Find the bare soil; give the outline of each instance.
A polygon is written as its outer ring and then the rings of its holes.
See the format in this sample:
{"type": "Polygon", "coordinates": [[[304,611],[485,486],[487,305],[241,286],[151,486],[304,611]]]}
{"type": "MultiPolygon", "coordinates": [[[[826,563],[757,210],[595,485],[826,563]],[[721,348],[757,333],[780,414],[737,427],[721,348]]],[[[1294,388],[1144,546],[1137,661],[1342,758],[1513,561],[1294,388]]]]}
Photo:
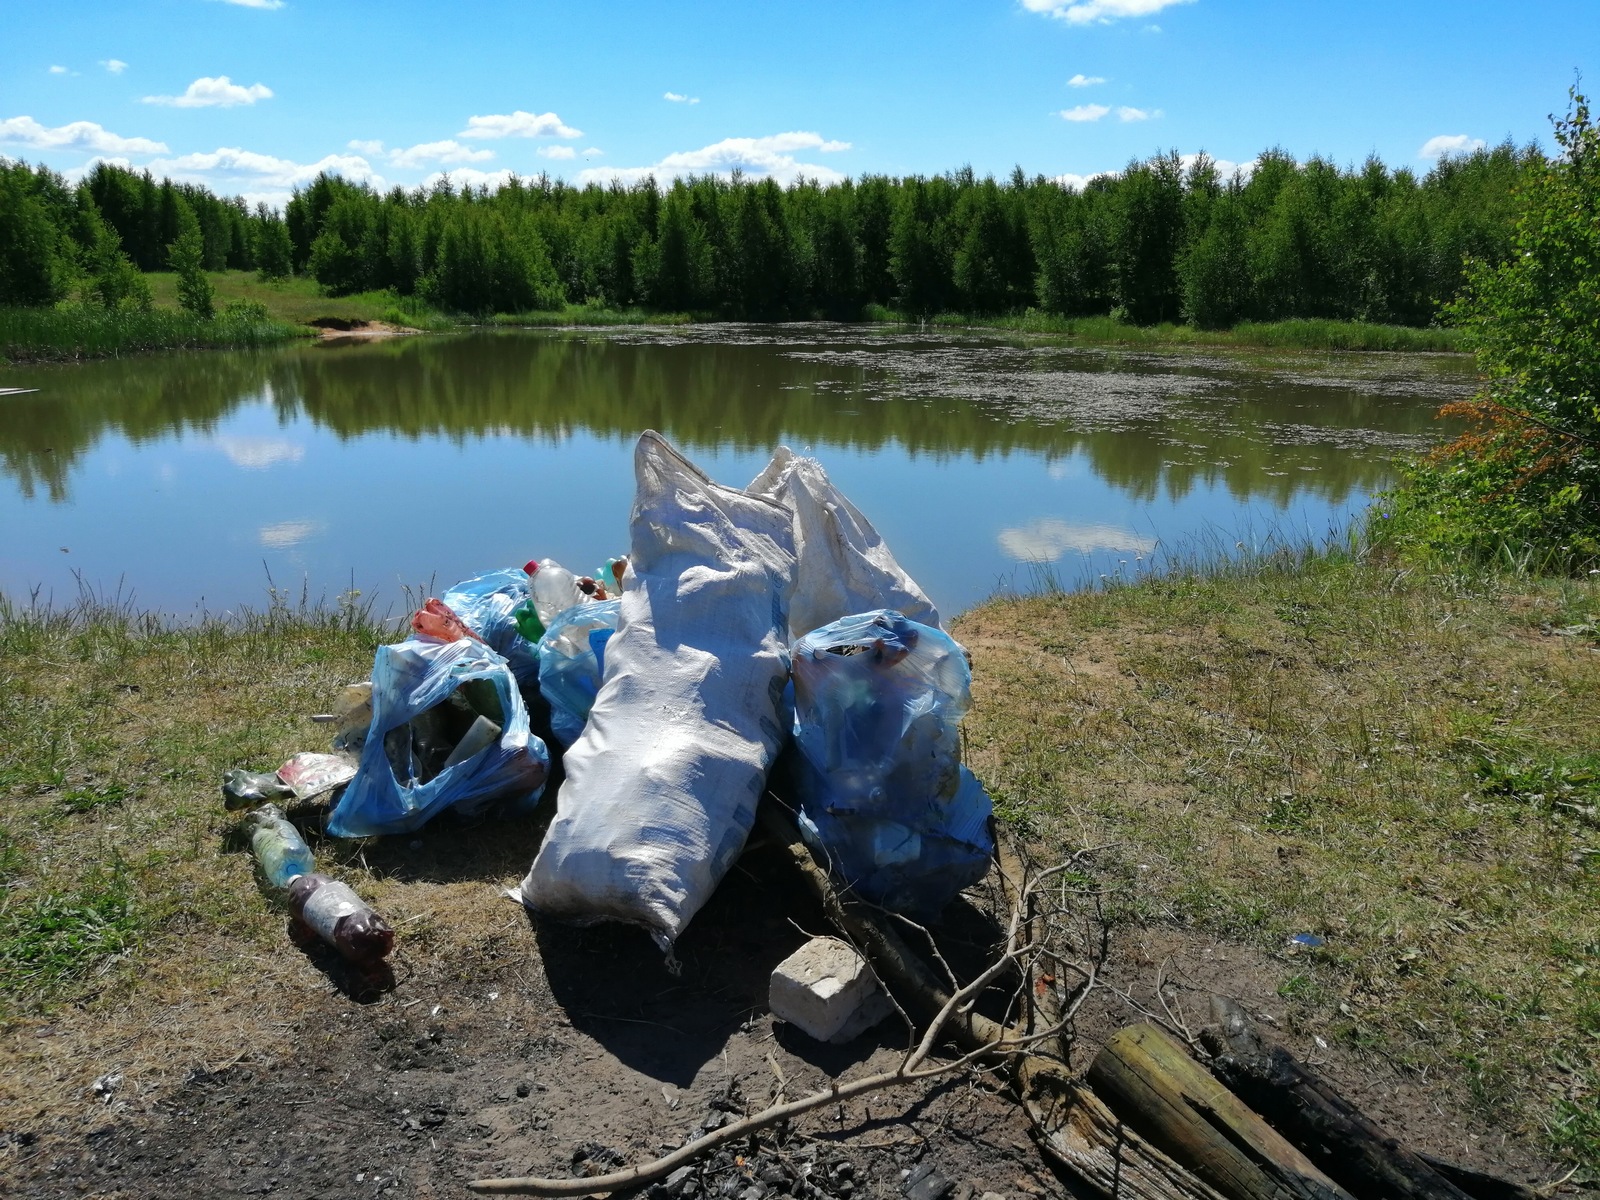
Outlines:
{"type": "MultiPolygon", "coordinates": [[[[770,969],[824,924],[820,913],[795,900],[777,854],[754,847],[679,942],[681,974],[673,976],[644,934],[629,928],[540,926],[503,900],[489,938],[429,953],[400,948],[392,989],[366,994],[335,957],[281,943],[282,967],[249,1023],[269,1039],[235,1053],[226,1042],[226,1012],[188,1014],[210,1037],[185,1060],[125,1069],[127,1042],[80,1048],[94,1059],[76,1072],[95,1079],[46,1119],[0,1132],[0,1175],[6,1196],[27,1197],[463,1197],[473,1177],[573,1174],[584,1154],[639,1163],[678,1146],[732,1084],[748,1110],[894,1064],[906,1043],[893,1019],[846,1047],[822,1046],[771,1017],[764,1006],[770,969]]],[[[1410,1145],[1536,1183],[1550,1178],[1553,1166],[1430,1096],[1424,1082],[1280,1024],[1276,986],[1295,963],[1173,929],[1118,930],[1109,984],[1084,1011],[1073,1063],[1084,1067],[1106,1035],[1145,1014],[1199,1030],[1212,991],[1240,997],[1265,1026],[1410,1145]]],[[[816,1113],[795,1125],[783,1152],[852,1163],[859,1197],[898,1197],[906,1173],[926,1159],[967,1194],[1058,1195],[1070,1189],[1040,1158],[1020,1110],[994,1078],[954,1077],[923,1092],[883,1092],[816,1113]]],[[[978,907],[958,900],[938,932],[957,973],[974,971],[998,932],[978,907]]],[[[75,1024],[71,1013],[13,1027],[6,1054],[18,1062],[75,1024]]],[[[447,834],[443,861],[451,851],[502,831],[493,826],[447,834]]]]}

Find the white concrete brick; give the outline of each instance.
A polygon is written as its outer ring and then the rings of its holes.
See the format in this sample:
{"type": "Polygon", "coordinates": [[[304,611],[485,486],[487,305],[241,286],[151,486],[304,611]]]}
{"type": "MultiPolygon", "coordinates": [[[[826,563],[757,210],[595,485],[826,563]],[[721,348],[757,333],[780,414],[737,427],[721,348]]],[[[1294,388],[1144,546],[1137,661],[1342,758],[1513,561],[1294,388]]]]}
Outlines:
{"type": "Polygon", "coordinates": [[[816,1040],[838,1044],[846,1042],[866,1031],[893,1011],[893,1006],[877,984],[863,957],[847,944],[835,938],[813,938],[773,970],[769,988],[769,1006],[772,1014],[794,1025],[816,1040]]]}

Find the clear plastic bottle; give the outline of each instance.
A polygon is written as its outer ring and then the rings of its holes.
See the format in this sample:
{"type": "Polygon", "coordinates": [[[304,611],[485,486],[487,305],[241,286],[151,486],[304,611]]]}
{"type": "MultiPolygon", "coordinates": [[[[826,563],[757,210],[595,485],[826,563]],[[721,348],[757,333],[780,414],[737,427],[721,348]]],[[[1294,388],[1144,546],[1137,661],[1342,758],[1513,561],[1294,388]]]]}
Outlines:
{"type": "Polygon", "coordinates": [[[530,577],[530,589],[536,612],[542,625],[547,629],[557,615],[575,605],[586,602],[588,598],[579,585],[577,576],[549,558],[541,561],[526,564],[525,569],[530,577]]]}
{"type": "Polygon", "coordinates": [[[303,933],[308,931],[336,949],[345,958],[360,967],[371,969],[378,967],[393,947],[394,933],[384,920],[344,883],[320,874],[306,873],[293,880],[289,888],[289,909],[303,933]]]}
{"type": "Polygon", "coordinates": [[[274,804],[266,804],[246,815],[252,852],[268,883],[275,888],[288,888],[295,877],[310,873],[314,868],[314,856],[297,829],[274,804]]]}

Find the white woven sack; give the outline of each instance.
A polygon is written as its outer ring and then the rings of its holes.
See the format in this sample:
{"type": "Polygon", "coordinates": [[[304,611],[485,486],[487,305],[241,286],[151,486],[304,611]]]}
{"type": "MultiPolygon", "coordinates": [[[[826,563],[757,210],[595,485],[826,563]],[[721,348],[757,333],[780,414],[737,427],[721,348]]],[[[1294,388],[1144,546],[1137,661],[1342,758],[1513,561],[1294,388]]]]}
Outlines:
{"type": "Polygon", "coordinates": [[[818,460],[797,456],[781,445],[770,463],[751,484],[748,492],[772,498],[791,510],[798,563],[789,609],[790,642],[844,616],[885,608],[895,609],[918,623],[942,629],[936,607],[900,565],[868,519],[835,487],[818,460]]]}
{"type": "Polygon", "coordinates": [[[777,712],[788,671],[786,603],[795,564],[790,513],[775,501],[715,484],[654,431],[644,433],[635,451],[636,497],[631,519],[631,587],[623,592],[618,630],[606,645],[604,679],[583,732],[567,752],[556,816],[519,894],[525,904],[542,913],[583,924],[612,919],[642,925],[666,953],[741,852],[782,735],[777,712]]]}

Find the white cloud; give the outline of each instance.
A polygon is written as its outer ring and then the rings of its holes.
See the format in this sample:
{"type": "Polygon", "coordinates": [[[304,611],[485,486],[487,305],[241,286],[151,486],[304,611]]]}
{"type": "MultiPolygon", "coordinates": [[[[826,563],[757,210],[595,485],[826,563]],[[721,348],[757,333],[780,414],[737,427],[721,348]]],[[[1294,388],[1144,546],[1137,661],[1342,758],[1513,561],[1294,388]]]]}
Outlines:
{"type": "MultiPolygon", "coordinates": [[[[258,541],[261,546],[272,549],[289,549],[323,532],[325,523],[315,520],[301,520],[280,522],[260,527],[258,531],[258,541]]],[[[227,0],[236,3],[243,0],[227,0]]]]}
{"type": "Polygon", "coordinates": [[[552,145],[550,146],[540,146],[535,153],[547,158],[561,160],[575,159],[577,153],[572,147],[563,145],[552,145]]]}
{"type": "Polygon", "coordinates": [[[381,191],[386,183],[365,158],[354,155],[330,154],[313,163],[305,164],[241,149],[223,147],[213,152],[189,154],[169,159],[155,159],[146,165],[157,178],[166,173],[176,179],[203,183],[220,193],[243,191],[252,204],[259,199],[271,204],[295,186],[308,183],[321,173],[338,174],[349,180],[368,183],[381,191]]]}
{"type": "Polygon", "coordinates": [[[69,73],[68,67],[60,65],[52,65],[48,68],[49,74],[64,75],[69,73]]]}
{"type": "Polygon", "coordinates": [[[1081,191],[1094,179],[1115,177],[1116,172],[1096,172],[1088,175],[1084,175],[1073,173],[1065,173],[1054,176],[1052,181],[1069,190],[1076,191],[1081,191]]]}
{"type": "Polygon", "coordinates": [[[488,161],[494,157],[494,151],[487,149],[473,149],[451,139],[419,144],[406,149],[396,149],[389,152],[388,159],[391,165],[404,169],[418,167],[428,163],[463,163],[488,161]]]}
{"type": "Polygon", "coordinates": [[[583,157],[588,158],[603,156],[604,151],[597,147],[589,147],[581,152],[583,157]]]}
{"type": "Polygon", "coordinates": [[[1063,120],[1077,123],[1098,121],[1110,113],[1111,109],[1108,105],[1086,104],[1063,110],[1059,114],[1063,120]]]}
{"type": "Polygon", "coordinates": [[[698,104],[700,101],[698,97],[692,97],[670,91],[664,93],[663,98],[670,102],[692,105],[698,104]]]}
{"type": "MultiPolygon", "coordinates": [[[[1243,162],[1236,162],[1232,160],[1213,158],[1212,161],[1220,180],[1227,183],[1237,172],[1243,181],[1248,181],[1256,168],[1257,160],[1253,159],[1243,162]]],[[[1186,173],[1200,157],[1199,153],[1180,154],[1180,164],[1186,173]]]]}
{"type": "Polygon", "coordinates": [[[134,166],[128,158],[120,156],[105,157],[97,155],[92,157],[80,166],[66,169],[61,173],[68,183],[75,185],[83,180],[100,164],[131,170],[134,166]]]}
{"type": "Polygon", "coordinates": [[[282,9],[286,0],[223,0],[224,3],[244,7],[266,10],[282,9]]]}
{"type": "Polygon", "coordinates": [[[165,143],[144,138],[126,138],[108,131],[96,123],[84,121],[72,122],[59,127],[47,128],[28,116],[0,119],[0,143],[8,142],[25,145],[35,149],[64,150],[83,150],[111,154],[152,154],[169,152],[165,143]]]}
{"type": "Polygon", "coordinates": [[[758,138],[729,138],[697,150],[669,154],[650,166],[610,168],[587,168],[577,174],[578,183],[607,183],[614,179],[630,184],[651,175],[663,180],[682,176],[708,174],[726,175],[738,170],[753,178],[771,178],[786,185],[802,177],[825,183],[840,182],[845,176],[830,167],[798,161],[794,156],[796,151],[813,150],[829,153],[850,149],[851,143],[824,139],[814,132],[795,131],[758,138]]]}
{"type": "Polygon", "coordinates": [[[1108,82],[1107,78],[1095,76],[1087,76],[1079,72],[1067,81],[1067,86],[1075,88],[1081,88],[1099,85],[1108,82]]]}
{"type": "Polygon", "coordinates": [[[1044,14],[1078,25],[1091,24],[1107,24],[1125,18],[1150,16],[1176,4],[1189,3],[1193,0],[1022,0],[1023,7],[1032,12],[1044,14]]]}
{"type": "Polygon", "coordinates": [[[1474,138],[1464,134],[1440,135],[1429,139],[1418,151],[1418,157],[1425,159],[1436,159],[1449,154],[1469,154],[1486,147],[1486,142],[1480,138],[1474,138]]]}
{"type": "Polygon", "coordinates": [[[469,117],[467,128],[459,133],[458,137],[485,139],[513,137],[555,137],[574,139],[583,136],[580,131],[564,124],[556,114],[549,112],[538,115],[519,110],[508,114],[469,117]]]}
{"type": "Polygon", "coordinates": [[[284,463],[297,463],[303,460],[306,452],[304,445],[284,439],[255,436],[226,436],[216,439],[215,444],[234,465],[243,469],[260,470],[284,463]]]}
{"type": "Polygon", "coordinates": [[[1108,549],[1146,554],[1156,548],[1157,540],[1124,527],[1095,523],[1072,523],[1056,518],[1041,518],[1023,527],[1002,530],[998,536],[999,548],[1012,560],[1024,562],[1050,562],[1058,560],[1070,551],[1084,555],[1108,549]]]}
{"type": "Polygon", "coordinates": [[[424,178],[420,186],[429,190],[446,178],[458,189],[469,186],[476,188],[486,187],[492,192],[506,185],[516,173],[509,168],[491,172],[484,171],[473,168],[459,168],[446,172],[436,172],[424,178]]]}
{"type": "Polygon", "coordinates": [[[385,146],[382,140],[353,139],[347,142],[347,148],[365,156],[372,157],[380,156],[385,153],[385,146]]]}
{"type": "Polygon", "coordinates": [[[1138,122],[1158,118],[1164,115],[1161,109],[1145,110],[1134,107],[1124,106],[1117,109],[1118,119],[1123,122],[1138,122]]]}
{"type": "Polygon", "coordinates": [[[248,87],[233,84],[228,76],[202,77],[191,83],[181,96],[145,96],[143,103],[185,108],[202,107],[229,107],[253,104],[260,100],[270,99],[274,94],[271,89],[258,82],[248,87]]]}
{"type": "Polygon", "coordinates": [[[103,66],[107,72],[114,75],[118,75],[125,71],[128,65],[125,61],[113,58],[106,60],[101,60],[99,65],[103,66]]]}

